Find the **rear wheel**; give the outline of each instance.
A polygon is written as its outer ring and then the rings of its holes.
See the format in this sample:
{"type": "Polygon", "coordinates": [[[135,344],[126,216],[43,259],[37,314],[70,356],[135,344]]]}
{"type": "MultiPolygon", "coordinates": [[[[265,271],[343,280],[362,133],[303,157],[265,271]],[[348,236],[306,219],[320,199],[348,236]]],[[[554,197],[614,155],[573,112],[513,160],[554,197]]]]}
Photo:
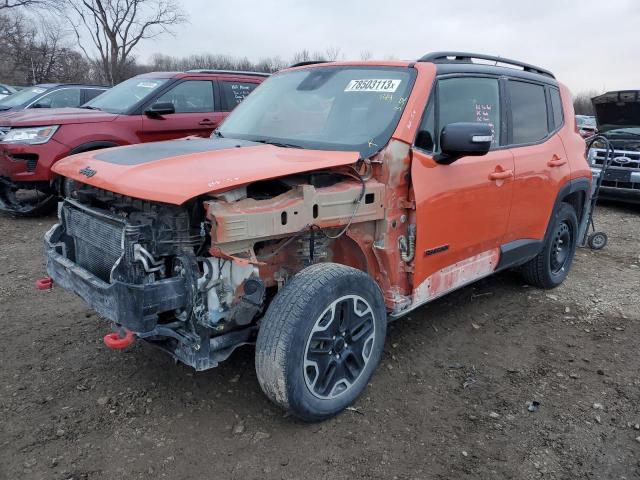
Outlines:
{"type": "Polygon", "coordinates": [[[290,280],[272,301],[261,323],[256,346],[256,369],[259,382],[266,395],[277,404],[303,420],[312,421],[324,420],[340,412],[354,401],[366,386],[381,358],[386,330],[386,311],[382,295],[377,285],[366,273],[339,264],[319,264],[304,269],[290,280]]]}
{"type": "Polygon", "coordinates": [[[575,253],[577,243],[578,225],[577,218],[574,208],[566,203],[562,203],[553,215],[543,250],[534,258],[522,266],[521,271],[526,281],[535,286],[546,289],[554,288],[561,284],[568,275],[575,253]]]}

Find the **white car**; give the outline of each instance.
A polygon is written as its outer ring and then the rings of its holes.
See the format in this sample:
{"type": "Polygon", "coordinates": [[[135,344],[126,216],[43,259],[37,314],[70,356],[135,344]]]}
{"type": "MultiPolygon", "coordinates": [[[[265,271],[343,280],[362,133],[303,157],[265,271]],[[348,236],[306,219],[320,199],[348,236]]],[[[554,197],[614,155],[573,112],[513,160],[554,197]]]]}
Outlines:
{"type": "Polygon", "coordinates": [[[13,87],[7,86],[9,85],[0,84],[0,99],[7,97],[12,94],[16,92],[16,91],[13,87]]]}

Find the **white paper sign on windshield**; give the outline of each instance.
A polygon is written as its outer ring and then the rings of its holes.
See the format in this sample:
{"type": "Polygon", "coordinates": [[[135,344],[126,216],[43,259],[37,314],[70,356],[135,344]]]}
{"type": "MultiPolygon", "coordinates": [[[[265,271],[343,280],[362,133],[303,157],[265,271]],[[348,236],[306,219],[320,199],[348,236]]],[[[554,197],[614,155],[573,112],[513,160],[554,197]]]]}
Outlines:
{"type": "Polygon", "coordinates": [[[351,80],[344,91],[347,92],[377,92],[392,93],[396,91],[401,82],[401,79],[363,79],[361,80],[351,80]]]}

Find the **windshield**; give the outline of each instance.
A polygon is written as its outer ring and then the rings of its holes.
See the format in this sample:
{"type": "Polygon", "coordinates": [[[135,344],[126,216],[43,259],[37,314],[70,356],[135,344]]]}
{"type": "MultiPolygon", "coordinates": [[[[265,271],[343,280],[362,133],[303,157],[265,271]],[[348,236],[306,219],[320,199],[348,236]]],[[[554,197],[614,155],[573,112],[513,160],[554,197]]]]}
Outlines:
{"type": "Polygon", "coordinates": [[[6,109],[21,105],[30,101],[34,99],[48,90],[45,88],[39,87],[34,87],[26,88],[16,93],[4,98],[0,102],[0,109],[6,109]]]}
{"type": "Polygon", "coordinates": [[[380,150],[389,140],[399,120],[415,77],[414,69],[391,67],[323,67],[279,73],[266,80],[237,107],[224,122],[217,132],[220,136],[249,140],[283,144],[313,149],[359,151],[363,157],[368,157],[380,150]]]}
{"type": "Polygon", "coordinates": [[[168,81],[166,79],[132,78],[121,83],[108,90],[84,105],[83,107],[97,109],[112,113],[124,113],[139,102],[149,96],[159,87],[168,81]]]}

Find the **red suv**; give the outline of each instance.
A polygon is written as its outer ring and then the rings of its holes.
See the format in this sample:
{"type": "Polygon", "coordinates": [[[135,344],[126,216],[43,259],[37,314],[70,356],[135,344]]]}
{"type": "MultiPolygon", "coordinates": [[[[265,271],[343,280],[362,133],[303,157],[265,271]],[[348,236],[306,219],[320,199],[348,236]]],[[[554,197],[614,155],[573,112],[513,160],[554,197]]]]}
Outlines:
{"type": "Polygon", "coordinates": [[[123,82],[79,108],[71,108],[16,112],[0,117],[0,129],[5,134],[0,146],[0,210],[18,216],[32,216],[46,213],[56,204],[60,186],[55,182],[51,167],[55,162],[68,155],[116,146],[173,139],[194,135],[208,137],[230,111],[264,80],[267,73],[198,70],[179,73],[173,72],[157,72],[140,75],[123,82]]]}

